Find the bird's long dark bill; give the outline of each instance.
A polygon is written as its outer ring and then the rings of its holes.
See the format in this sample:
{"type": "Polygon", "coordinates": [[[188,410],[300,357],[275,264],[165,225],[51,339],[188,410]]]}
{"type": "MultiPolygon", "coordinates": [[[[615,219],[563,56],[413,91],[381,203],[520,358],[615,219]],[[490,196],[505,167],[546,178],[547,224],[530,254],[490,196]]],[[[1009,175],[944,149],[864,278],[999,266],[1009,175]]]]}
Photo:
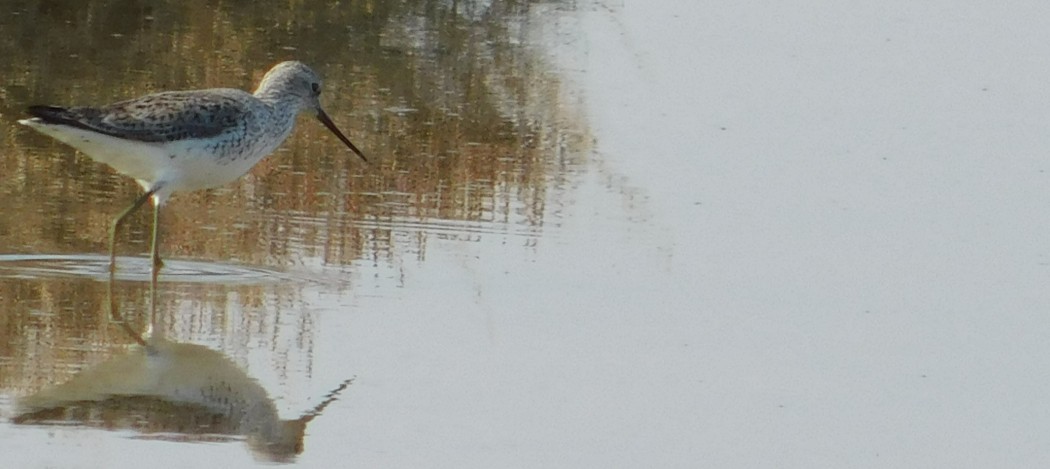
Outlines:
{"type": "Polygon", "coordinates": [[[346,145],[363,160],[367,163],[367,159],[359,149],[339,130],[323,110],[319,109],[317,111],[317,118],[346,145]]]}

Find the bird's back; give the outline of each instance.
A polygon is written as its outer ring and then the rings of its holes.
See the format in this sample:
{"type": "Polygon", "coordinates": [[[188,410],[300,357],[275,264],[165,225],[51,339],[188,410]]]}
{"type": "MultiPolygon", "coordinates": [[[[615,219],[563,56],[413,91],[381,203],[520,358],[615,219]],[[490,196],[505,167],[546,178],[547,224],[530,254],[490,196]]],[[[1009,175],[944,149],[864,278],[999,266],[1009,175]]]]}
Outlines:
{"type": "Polygon", "coordinates": [[[142,142],[161,143],[190,139],[202,139],[215,137],[225,132],[245,126],[247,115],[261,111],[264,105],[250,94],[237,89],[213,89],[209,90],[165,92],[153,94],[100,107],[75,107],[31,106],[28,112],[42,124],[66,126],[98,133],[122,139],[142,142]]]}

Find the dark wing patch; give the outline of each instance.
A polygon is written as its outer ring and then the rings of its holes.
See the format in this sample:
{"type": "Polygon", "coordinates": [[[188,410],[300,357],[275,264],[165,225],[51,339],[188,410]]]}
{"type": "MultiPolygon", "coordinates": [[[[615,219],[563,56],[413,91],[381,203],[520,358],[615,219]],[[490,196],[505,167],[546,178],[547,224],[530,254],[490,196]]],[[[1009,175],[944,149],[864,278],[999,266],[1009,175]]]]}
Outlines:
{"type": "Polygon", "coordinates": [[[50,106],[33,106],[28,109],[29,113],[47,123],[71,126],[120,138],[145,142],[167,142],[181,140],[214,137],[228,130],[243,126],[250,96],[241,90],[225,90],[188,91],[159,93],[98,108],[86,107],[65,108],[50,106]]]}

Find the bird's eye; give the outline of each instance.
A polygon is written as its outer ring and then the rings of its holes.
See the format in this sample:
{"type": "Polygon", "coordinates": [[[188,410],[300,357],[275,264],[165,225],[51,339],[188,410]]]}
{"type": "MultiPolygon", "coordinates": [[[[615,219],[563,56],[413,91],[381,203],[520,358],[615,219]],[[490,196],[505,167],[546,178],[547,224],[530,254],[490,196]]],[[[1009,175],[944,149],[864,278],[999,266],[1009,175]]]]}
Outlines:
{"type": "Polygon", "coordinates": [[[314,95],[318,95],[322,92],[321,91],[319,83],[313,83],[311,84],[314,95]]]}

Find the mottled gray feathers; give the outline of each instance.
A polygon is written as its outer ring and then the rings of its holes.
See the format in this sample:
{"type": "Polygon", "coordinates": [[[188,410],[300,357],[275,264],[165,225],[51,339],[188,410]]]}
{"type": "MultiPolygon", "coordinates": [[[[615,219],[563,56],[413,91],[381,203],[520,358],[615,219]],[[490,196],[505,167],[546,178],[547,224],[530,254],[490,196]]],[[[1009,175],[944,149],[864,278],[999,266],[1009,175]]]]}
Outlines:
{"type": "Polygon", "coordinates": [[[28,113],[47,123],[65,125],[130,140],[161,143],[189,139],[198,139],[214,137],[244,124],[247,112],[252,112],[248,102],[252,95],[237,89],[213,89],[209,90],[164,92],[112,104],[100,108],[80,107],[30,106],[28,113]]]}

